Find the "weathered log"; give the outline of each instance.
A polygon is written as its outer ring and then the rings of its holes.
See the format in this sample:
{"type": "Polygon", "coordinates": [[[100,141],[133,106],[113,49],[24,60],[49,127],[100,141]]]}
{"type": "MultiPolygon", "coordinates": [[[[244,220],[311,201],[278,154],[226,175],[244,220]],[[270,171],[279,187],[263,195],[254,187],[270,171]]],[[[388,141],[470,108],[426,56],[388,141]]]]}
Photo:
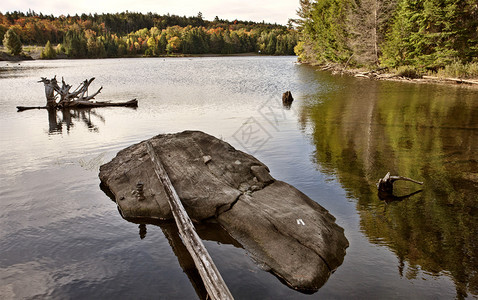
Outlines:
{"type": "Polygon", "coordinates": [[[293,101],[294,100],[290,91],[286,91],[282,96],[282,102],[284,107],[290,108],[291,105],[293,101]]]}
{"type": "Polygon", "coordinates": [[[48,106],[18,106],[16,107],[18,112],[25,111],[25,110],[40,109],[47,109],[50,107],[48,106]]]}
{"type": "Polygon", "coordinates": [[[380,193],[384,193],[388,194],[393,195],[393,183],[398,180],[410,181],[411,182],[418,184],[423,185],[423,182],[418,181],[407,177],[399,176],[391,176],[389,171],[384,177],[384,178],[379,179],[378,184],[377,182],[377,187],[380,193]]]}
{"type": "MultiPolygon", "coordinates": [[[[66,103],[62,106],[57,108],[85,108],[108,107],[137,107],[138,103],[137,99],[133,99],[128,101],[122,102],[94,102],[81,100],[77,100],[66,103]]],[[[18,112],[34,109],[42,109],[55,108],[57,107],[45,106],[16,106],[18,112]]]]}
{"type": "Polygon", "coordinates": [[[154,170],[158,178],[164,186],[165,190],[168,195],[170,208],[178,227],[179,231],[184,243],[192,257],[204,283],[209,295],[213,299],[234,299],[223,279],[201,240],[196,232],[193,224],[182,204],[166,172],[154,150],[150,141],[146,143],[147,150],[153,164],[154,170]]]}
{"type": "Polygon", "coordinates": [[[360,77],[361,78],[370,78],[369,76],[364,73],[358,73],[353,76],[358,78],[360,77]]]}
{"type": "Polygon", "coordinates": [[[133,99],[125,102],[94,102],[83,100],[77,100],[69,102],[65,107],[80,108],[84,108],[105,107],[112,107],[116,106],[129,107],[137,107],[138,103],[137,99],[133,99]]]}
{"type": "Polygon", "coordinates": [[[469,84],[478,84],[478,80],[471,80],[459,78],[445,78],[433,76],[424,76],[421,78],[425,79],[443,81],[449,81],[454,82],[460,84],[460,83],[469,84]]]}

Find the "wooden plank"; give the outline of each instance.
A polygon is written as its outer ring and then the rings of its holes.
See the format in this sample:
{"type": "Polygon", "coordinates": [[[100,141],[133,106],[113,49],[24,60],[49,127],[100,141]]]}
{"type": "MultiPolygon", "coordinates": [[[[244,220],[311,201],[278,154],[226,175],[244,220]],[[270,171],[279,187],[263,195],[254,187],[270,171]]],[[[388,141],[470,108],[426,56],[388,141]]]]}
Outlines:
{"type": "Polygon", "coordinates": [[[163,185],[168,196],[172,213],[177,225],[184,244],[190,253],[192,257],[211,299],[233,299],[233,297],[214,263],[197,233],[192,222],[184,208],[170,180],[168,175],[149,140],[146,144],[148,153],[152,161],[155,172],[160,181],[163,185]]]}

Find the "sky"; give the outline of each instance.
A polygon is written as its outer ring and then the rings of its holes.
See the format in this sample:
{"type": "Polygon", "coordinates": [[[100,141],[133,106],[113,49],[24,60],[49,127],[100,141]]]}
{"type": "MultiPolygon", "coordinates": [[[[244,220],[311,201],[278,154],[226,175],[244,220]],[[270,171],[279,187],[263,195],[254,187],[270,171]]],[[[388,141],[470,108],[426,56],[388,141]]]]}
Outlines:
{"type": "Polygon", "coordinates": [[[99,0],[81,0],[77,1],[67,0],[1,0],[0,7],[0,12],[4,13],[8,11],[19,11],[26,12],[30,9],[38,13],[58,15],[72,15],[86,13],[113,13],[126,11],[147,13],[151,12],[159,14],[171,14],[183,16],[196,16],[200,11],[203,15],[203,19],[212,20],[217,16],[221,19],[251,21],[271,23],[286,24],[289,18],[297,18],[296,11],[299,5],[299,0],[244,0],[240,1],[234,0],[209,0],[205,1],[197,0],[99,0]]]}

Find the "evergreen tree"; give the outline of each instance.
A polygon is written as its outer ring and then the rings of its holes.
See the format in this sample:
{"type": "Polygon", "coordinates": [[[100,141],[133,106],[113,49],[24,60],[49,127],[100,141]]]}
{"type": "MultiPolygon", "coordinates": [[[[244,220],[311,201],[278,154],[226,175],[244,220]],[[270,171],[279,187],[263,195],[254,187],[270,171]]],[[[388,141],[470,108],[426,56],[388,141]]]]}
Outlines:
{"type": "Polygon", "coordinates": [[[118,49],[117,53],[118,57],[122,57],[126,55],[127,54],[126,45],[124,44],[120,44],[119,46],[118,44],[118,49]]]}
{"type": "Polygon", "coordinates": [[[4,36],[3,43],[3,44],[10,54],[15,55],[19,55],[22,51],[22,44],[19,37],[15,32],[13,29],[9,29],[4,36]]]}
{"type": "Polygon", "coordinates": [[[168,43],[165,32],[161,33],[158,43],[158,49],[159,53],[163,54],[166,53],[166,47],[168,43]]]}
{"type": "Polygon", "coordinates": [[[106,56],[106,50],[102,41],[98,38],[93,37],[89,37],[87,43],[87,49],[88,57],[93,58],[101,58],[106,56]]]}
{"type": "Polygon", "coordinates": [[[0,24],[0,38],[3,42],[4,36],[8,30],[8,27],[4,25],[0,24]]]}
{"type": "Polygon", "coordinates": [[[347,22],[351,6],[351,0],[324,0],[313,3],[310,14],[311,22],[306,22],[306,32],[308,32],[310,38],[305,40],[305,42],[311,44],[311,49],[313,49],[316,62],[321,63],[333,62],[334,63],[344,63],[349,59],[352,53],[349,47],[349,35],[347,22]]]}
{"type": "Polygon", "coordinates": [[[69,30],[66,34],[64,40],[64,44],[65,52],[69,57],[76,58],[82,58],[87,56],[87,42],[85,38],[83,33],[77,30],[69,30]]]}
{"type": "Polygon", "coordinates": [[[41,53],[41,56],[39,56],[43,59],[50,59],[55,58],[57,54],[55,50],[51,45],[50,41],[48,41],[45,46],[41,53]]]}
{"type": "Polygon", "coordinates": [[[470,62],[478,53],[478,38],[477,25],[478,9],[475,1],[461,0],[401,0],[392,26],[384,46],[384,55],[382,60],[385,65],[394,67],[402,65],[410,65],[435,70],[457,61],[470,62]]]}
{"type": "Polygon", "coordinates": [[[223,48],[224,48],[225,42],[221,33],[219,32],[215,32],[211,33],[209,41],[209,48],[211,53],[219,54],[221,53],[223,48]]]}
{"type": "Polygon", "coordinates": [[[276,50],[277,38],[275,34],[271,32],[271,33],[268,34],[265,51],[265,54],[275,54],[276,50]]]}
{"type": "Polygon", "coordinates": [[[115,38],[116,37],[109,36],[104,38],[103,42],[106,54],[106,57],[118,57],[119,55],[118,50],[118,46],[119,46],[115,38]]]}

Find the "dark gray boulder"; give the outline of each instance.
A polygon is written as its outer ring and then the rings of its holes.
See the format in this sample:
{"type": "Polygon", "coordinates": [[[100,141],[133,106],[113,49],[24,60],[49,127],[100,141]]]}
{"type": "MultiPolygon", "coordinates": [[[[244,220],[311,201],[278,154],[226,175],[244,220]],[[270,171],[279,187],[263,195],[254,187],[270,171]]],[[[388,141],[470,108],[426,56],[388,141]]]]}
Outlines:
{"type": "MultiPolygon", "coordinates": [[[[335,223],[335,218],[324,208],[289,184],[274,179],[265,165],[252,156],[237,150],[227,143],[205,133],[196,131],[186,131],[181,133],[159,135],[149,140],[167,172],[176,191],[190,217],[197,222],[214,219],[233,237],[266,269],[285,281],[291,288],[313,291],[319,289],[326,281],[330,275],[343,261],[348,243],[342,228],[335,223]]],[[[125,219],[142,217],[158,219],[172,219],[167,197],[165,192],[154,172],[144,141],[120,151],[112,161],[100,167],[99,176],[103,186],[111,192],[125,219]]]]}

